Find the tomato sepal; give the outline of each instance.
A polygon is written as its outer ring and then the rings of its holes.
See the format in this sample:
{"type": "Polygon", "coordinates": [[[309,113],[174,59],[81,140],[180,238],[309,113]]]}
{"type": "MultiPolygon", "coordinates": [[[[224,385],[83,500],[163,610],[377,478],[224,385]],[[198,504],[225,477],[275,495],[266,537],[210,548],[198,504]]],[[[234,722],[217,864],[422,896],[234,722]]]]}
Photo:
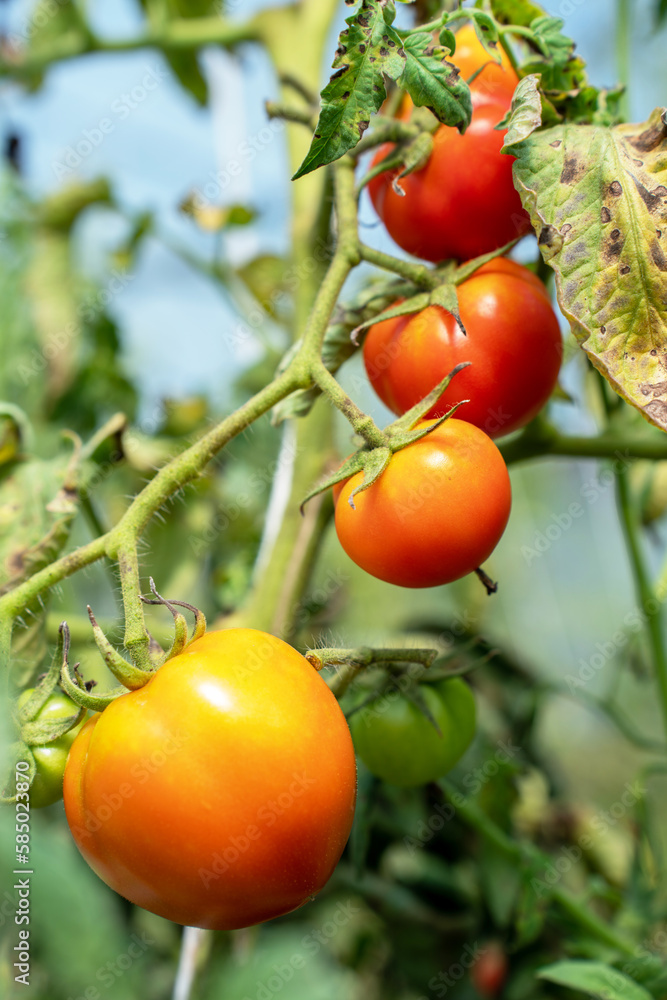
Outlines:
{"type": "Polygon", "coordinates": [[[6,762],[3,770],[5,776],[3,784],[0,790],[0,804],[7,805],[14,805],[17,801],[16,791],[13,795],[10,790],[16,770],[16,764],[22,762],[28,763],[28,770],[25,776],[25,781],[31,786],[36,776],[36,764],[34,756],[28,745],[22,739],[9,745],[7,749],[6,762]]]}
{"type": "Polygon", "coordinates": [[[134,690],[141,688],[153,675],[151,671],[147,671],[135,666],[123,658],[111,644],[98,624],[89,604],[86,609],[93,628],[94,640],[108,668],[115,678],[123,685],[125,689],[134,690]]]}

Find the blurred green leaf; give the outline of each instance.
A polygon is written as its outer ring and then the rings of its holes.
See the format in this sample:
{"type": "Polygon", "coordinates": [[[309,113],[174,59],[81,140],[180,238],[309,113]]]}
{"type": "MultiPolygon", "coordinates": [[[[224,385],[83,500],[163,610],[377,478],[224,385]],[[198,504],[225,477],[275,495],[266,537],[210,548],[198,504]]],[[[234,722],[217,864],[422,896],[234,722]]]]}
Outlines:
{"type": "Polygon", "coordinates": [[[600,962],[584,961],[563,961],[541,969],[537,974],[541,978],[604,1000],[651,1000],[651,994],[617,969],[600,962]]]}

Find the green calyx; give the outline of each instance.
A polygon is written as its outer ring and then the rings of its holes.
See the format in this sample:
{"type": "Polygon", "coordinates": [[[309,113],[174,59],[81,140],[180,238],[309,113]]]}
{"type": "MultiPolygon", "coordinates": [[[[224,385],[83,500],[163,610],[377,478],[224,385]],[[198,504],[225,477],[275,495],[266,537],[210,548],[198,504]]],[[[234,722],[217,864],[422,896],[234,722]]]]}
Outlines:
{"type": "Polygon", "coordinates": [[[110,671],[121,685],[103,694],[92,693],[96,682],[84,682],[78,671],[78,663],[71,669],[68,662],[69,634],[66,623],[61,624],[61,631],[64,636],[64,647],[60,673],[60,682],[67,695],[79,706],[90,711],[101,712],[119,697],[130,691],[138,690],[150,681],[162,664],[180,653],[192,643],[203,636],[206,630],[206,618],[200,610],[185,602],[163,599],[157,591],[154,581],[150,578],[152,598],[141,596],[141,602],[150,605],[162,605],[168,608],[174,619],[174,639],[169,650],[165,652],[152,636],[149,651],[152,669],[146,671],[125,660],[111,644],[98,624],[90,607],[87,608],[95,641],[110,671]],[[188,636],[188,626],[185,618],[175,607],[185,607],[195,615],[195,621],[192,634],[188,636]]]}
{"type": "Polygon", "coordinates": [[[471,363],[465,362],[458,365],[423,399],[382,431],[374,427],[375,432],[372,443],[367,440],[364,446],[350,457],[330,476],[318,485],[306,496],[301,505],[301,511],[309,500],[333,486],[363,471],[364,477],[362,481],[351,493],[348,501],[354,510],[354,497],[372,486],[380,477],[387,467],[394,453],[421,439],[454,415],[467,400],[455,404],[447,413],[428,426],[414,429],[434,405],[449,385],[453,377],[471,363]]]}

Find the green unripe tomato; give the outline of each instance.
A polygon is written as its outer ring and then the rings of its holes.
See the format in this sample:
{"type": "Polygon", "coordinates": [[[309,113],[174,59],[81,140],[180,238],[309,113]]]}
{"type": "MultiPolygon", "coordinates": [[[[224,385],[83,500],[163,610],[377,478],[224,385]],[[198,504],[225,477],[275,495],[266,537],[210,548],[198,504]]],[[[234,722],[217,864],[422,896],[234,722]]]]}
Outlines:
{"type": "Polygon", "coordinates": [[[470,745],[475,733],[476,709],[474,697],[470,688],[462,679],[456,677],[431,683],[419,684],[419,690],[428,708],[439,727],[440,735],[415,704],[396,691],[383,694],[351,716],[350,725],[356,752],[371,773],[392,784],[404,787],[418,786],[440,778],[452,769],[470,745]]]}
{"type": "MultiPolygon", "coordinates": [[[[41,808],[52,804],[62,798],[63,776],[70,747],[82,726],[83,722],[50,743],[42,746],[32,746],[31,751],[35,759],[36,773],[29,792],[31,808],[41,808]]],[[[36,713],[34,721],[54,721],[76,715],[79,710],[76,704],[62,692],[56,692],[50,696],[43,706],[36,713]]],[[[27,689],[20,694],[17,705],[22,708],[35,689],[27,689]]]]}

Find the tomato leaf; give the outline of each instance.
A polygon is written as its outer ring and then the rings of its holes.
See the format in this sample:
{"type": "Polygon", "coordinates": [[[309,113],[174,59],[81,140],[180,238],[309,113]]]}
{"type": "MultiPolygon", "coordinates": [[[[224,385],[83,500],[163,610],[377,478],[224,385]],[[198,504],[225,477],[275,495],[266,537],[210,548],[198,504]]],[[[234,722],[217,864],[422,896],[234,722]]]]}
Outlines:
{"type": "Polygon", "coordinates": [[[659,428],[667,430],[667,110],[656,109],[646,123],[606,127],[566,124],[533,132],[527,139],[505,147],[517,158],[514,165],[515,183],[533,224],[544,259],[555,270],[558,301],[571,326],[574,335],[595,366],[619,394],[659,428]]]}
{"type": "Polygon", "coordinates": [[[465,131],[470,122],[472,111],[471,95],[467,83],[460,76],[458,69],[446,59],[447,51],[443,46],[434,46],[432,37],[428,32],[411,32],[404,40],[405,68],[398,83],[408,92],[415,106],[429,108],[442,123],[459,128],[460,133],[465,131]]]}
{"type": "Polygon", "coordinates": [[[383,74],[396,81],[404,70],[405,55],[400,37],[385,19],[386,0],[363,0],[358,12],[346,20],[348,27],[339,36],[339,46],[333,64],[335,72],[321,94],[322,104],[318,124],[309,152],[293,179],[303,176],[318,167],[336,160],[356,145],[369,124],[371,114],[379,110],[386,96],[383,74]]]}
{"type": "MultiPolygon", "coordinates": [[[[542,123],[542,100],[538,89],[539,79],[538,75],[530,75],[522,79],[516,89],[508,119],[509,126],[505,140],[503,151],[529,137],[542,123]]],[[[499,123],[499,128],[504,123],[499,123]]]]}
{"type": "Polygon", "coordinates": [[[491,0],[490,9],[496,20],[502,24],[514,24],[519,26],[528,27],[532,21],[544,15],[544,10],[530,0],[491,0]]]}
{"type": "Polygon", "coordinates": [[[501,56],[498,47],[498,39],[499,37],[495,20],[485,11],[472,9],[470,13],[476,36],[485,50],[497,64],[501,64],[501,56]]]}
{"type": "Polygon", "coordinates": [[[604,1000],[651,1000],[651,994],[645,989],[618,970],[602,962],[583,961],[562,961],[541,969],[537,974],[539,978],[573,989],[604,1000]]]}
{"type": "Polygon", "coordinates": [[[573,41],[561,32],[564,22],[561,18],[544,15],[534,19],[530,24],[530,28],[533,33],[538,44],[542,50],[543,54],[557,66],[562,67],[566,65],[572,57],[575,46],[573,41]]]}

